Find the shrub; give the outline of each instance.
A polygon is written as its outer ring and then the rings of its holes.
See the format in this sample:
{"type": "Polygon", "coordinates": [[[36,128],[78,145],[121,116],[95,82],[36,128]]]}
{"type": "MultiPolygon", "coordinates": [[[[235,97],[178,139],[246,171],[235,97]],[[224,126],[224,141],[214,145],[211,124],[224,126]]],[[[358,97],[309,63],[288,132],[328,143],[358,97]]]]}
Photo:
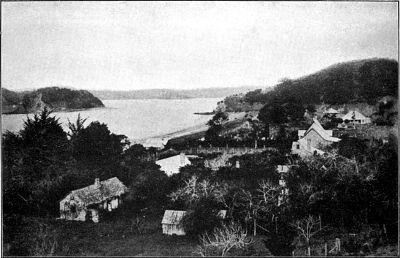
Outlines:
{"type": "Polygon", "coordinates": [[[205,233],[210,232],[216,227],[221,225],[222,219],[218,216],[219,208],[219,204],[215,201],[207,198],[203,198],[194,204],[193,209],[186,214],[182,220],[183,226],[187,235],[196,236],[205,233]]]}
{"type": "Polygon", "coordinates": [[[247,247],[253,244],[253,239],[247,237],[247,231],[243,229],[241,225],[237,223],[232,222],[219,227],[214,229],[212,234],[206,233],[200,236],[200,244],[196,252],[202,256],[225,256],[234,253],[239,255],[242,253],[239,251],[244,251],[247,247]]]}

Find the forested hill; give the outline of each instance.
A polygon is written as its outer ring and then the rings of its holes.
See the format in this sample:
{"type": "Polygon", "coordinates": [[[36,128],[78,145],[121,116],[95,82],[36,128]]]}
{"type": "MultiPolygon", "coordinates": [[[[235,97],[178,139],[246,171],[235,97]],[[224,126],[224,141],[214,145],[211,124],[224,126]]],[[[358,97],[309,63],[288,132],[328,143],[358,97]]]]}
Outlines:
{"type": "Polygon", "coordinates": [[[86,90],[73,90],[65,88],[53,87],[48,87],[32,91],[18,92],[11,91],[4,88],[2,88],[2,113],[32,113],[41,110],[45,107],[55,111],[67,110],[83,109],[97,107],[103,107],[104,105],[102,101],[86,90]]]}
{"type": "Polygon", "coordinates": [[[232,94],[244,93],[257,88],[253,86],[249,86],[247,87],[230,87],[195,89],[184,90],[170,89],[155,89],[143,90],[121,91],[115,91],[103,90],[91,91],[94,95],[103,100],[110,99],[175,99],[198,98],[222,98],[232,94]]]}
{"type": "Polygon", "coordinates": [[[276,85],[271,91],[263,93],[259,90],[249,92],[243,97],[243,101],[251,104],[256,103],[298,103],[305,105],[308,104],[334,104],[357,103],[364,102],[372,104],[384,96],[398,96],[398,62],[394,60],[373,58],[375,59],[371,59],[359,60],[336,64],[313,74],[296,79],[291,80],[287,79],[276,85]]]}

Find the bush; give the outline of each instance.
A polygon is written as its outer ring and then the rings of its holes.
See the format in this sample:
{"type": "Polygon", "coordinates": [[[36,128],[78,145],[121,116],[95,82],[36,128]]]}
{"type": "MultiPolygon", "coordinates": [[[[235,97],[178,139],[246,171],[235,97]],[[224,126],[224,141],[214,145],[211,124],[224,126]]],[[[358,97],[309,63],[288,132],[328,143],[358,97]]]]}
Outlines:
{"type": "Polygon", "coordinates": [[[187,235],[196,236],[204,233],[208,233],[212,231],[216,227],[221,225],[222,219],[218,215],[219,210],[219,205],[216,201],[205,198],[198,200],[194,205],[193,209],[187,213],[184,217],[182,221],[184,229],[187,235]]]}
{"type": "Polygon", "coordinates": [[[214,229],[212,234],[206,233],[201,236],[200,239],[201,244],[198,246],[197,253],[203,256],[218,256],[235,255],[243,255],[243,252],[248,249],[248,247],[254,243],[254,240],[248,237],[247,236],[247,232],[240,224],[231,222],[231,223],[222,225],[222,226],[214,229]]]}

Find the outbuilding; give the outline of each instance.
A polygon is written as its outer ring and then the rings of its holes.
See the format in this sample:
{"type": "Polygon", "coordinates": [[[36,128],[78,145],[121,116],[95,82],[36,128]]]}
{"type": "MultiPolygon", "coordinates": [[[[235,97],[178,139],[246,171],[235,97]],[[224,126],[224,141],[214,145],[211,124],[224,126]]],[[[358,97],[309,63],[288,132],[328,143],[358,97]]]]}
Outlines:
{"type": "MultiPolygon", "coordinates": [[[[186,233],[183,226],[182,221],[183,217],[187,214],[187,211],[173,210],[165,210],[165,211],[161,224],[162,224],[162,228],[163,234],[172,235],[179,235],[177,236],[185,235],[186,233]]],[[[218,216],[224,219],[226,216],[227,211],[226,210],[223,210],[219,211],[218,216]]]]}

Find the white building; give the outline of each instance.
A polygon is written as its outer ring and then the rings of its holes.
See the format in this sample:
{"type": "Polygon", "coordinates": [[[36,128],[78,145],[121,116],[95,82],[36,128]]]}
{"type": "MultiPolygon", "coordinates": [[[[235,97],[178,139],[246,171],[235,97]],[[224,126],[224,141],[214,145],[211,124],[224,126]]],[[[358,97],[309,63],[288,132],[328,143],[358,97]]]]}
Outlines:
{"type": "Polygon", "coordinates": [[[305,130],[298,130],[298,134],[299,140],[292,143],[291,153],[299,155],[301,157],[303,157],[316,154],[323,155],[324,151],[320,150],[319,148],[327,146],[335,142],[339,142],[340,139],[332,136],[333,132],[332,130],[325,130],[315,117],[312,124],[309,129],[305,130]]]}
{"type": "Polygon", "coordinates": [[[342,117],[342,119],[344,124],[350,124],[348,123],[355,125],[363,124],[367,124],[371,123],[371,119],[367,117],[364,116],[364,115],[357,111],[351,111],[342,117]]]}
{"type": "Polygon", "coordinates": [[[181,154],[170,157],[156,161],[156,164],[160,166],[162,171],[163,171],[169,176],[180,172],[179,170],[180,168],[191,164],[191,162],[188,158],[195,158],[198,156],[192,155],[186,155],[182,152],[181,154]]]}

